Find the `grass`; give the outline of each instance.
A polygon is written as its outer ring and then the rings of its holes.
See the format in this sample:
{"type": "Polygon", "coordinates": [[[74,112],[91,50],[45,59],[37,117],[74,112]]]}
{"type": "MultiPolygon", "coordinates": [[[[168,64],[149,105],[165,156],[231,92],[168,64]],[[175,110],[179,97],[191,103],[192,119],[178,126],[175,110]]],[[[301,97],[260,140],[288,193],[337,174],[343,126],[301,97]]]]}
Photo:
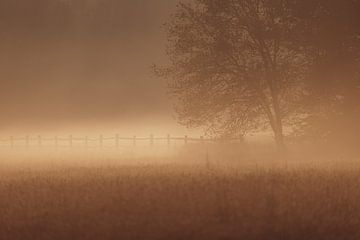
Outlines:
{"type": "Polygon", "coordinates": [[[202,239],[206,240],[265,239],[294,239],[319,240],[360,239],[360,170],[334,170],[330,171],[318,169],[278,170],[257,170],[244,172],[236,169],[226,170],[212,170],[191,166],[179,166],[175,165],[106,167],[88,168],[66,168],[54,170],[2,172],[0,179],[0,239],[6,240],[29,239],[39,240],[78,239],[106,239],[183,240],[202,239]]]}

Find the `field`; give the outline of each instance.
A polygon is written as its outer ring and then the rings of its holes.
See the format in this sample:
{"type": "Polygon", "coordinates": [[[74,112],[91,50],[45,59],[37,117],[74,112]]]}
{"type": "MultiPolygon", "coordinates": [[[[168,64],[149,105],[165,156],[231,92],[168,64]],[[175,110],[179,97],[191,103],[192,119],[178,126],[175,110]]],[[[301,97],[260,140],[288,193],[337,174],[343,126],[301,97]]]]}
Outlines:
{"type": "Polygon", "coordinates": [[[360,170],[354,167],[348,168],[324,168],[316,166],[288,167],[263,167],[259,164],[252,168],[239,165],[199,164],[182,164],[175,162],[148,164],[108,164],[88,166],[71,166],[40,168],[2,168],[0,176],[0,239],[5,240],[32,239],[37,240],[98,239],[190,240],[275,239],[337,240],[342,239],[360,239],[360,170]]]}

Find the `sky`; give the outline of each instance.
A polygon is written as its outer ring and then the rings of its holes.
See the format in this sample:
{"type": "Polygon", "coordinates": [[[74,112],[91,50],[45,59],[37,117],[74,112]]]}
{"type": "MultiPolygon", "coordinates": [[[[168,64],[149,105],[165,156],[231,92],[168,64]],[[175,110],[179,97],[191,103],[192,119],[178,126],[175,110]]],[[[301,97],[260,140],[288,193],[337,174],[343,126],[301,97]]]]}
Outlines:
{"type": "Polygon", "coordinates": [[[186,130],[177,124],[166,89],[166,81],[158,78],[151,71],[151,64],[166,64],[167,60],[165,52],[166,36],[162,27],[176,8],[176,0],[0,0],[0,75],[1,83],[0,94],[1,98],[0,105],[1,112],[0,125],[1,131],[21,133],[67,131],[74,129],[86,131],[122,131],[126,134],[147,134],[151,131],[161,134],[174,131],[181,132],[186,130]]]}

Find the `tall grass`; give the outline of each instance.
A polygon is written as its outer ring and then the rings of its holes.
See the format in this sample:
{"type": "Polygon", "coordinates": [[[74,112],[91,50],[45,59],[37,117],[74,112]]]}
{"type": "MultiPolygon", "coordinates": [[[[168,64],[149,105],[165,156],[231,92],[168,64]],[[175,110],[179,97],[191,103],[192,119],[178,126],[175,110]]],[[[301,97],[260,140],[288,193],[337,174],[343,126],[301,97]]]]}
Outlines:
{"type": "Polygon", "coordinates": [[[235,169],[206,169],[198,166],[169,164],[160,166],[138,166],[75,168],[66,168],[54,170],[2,172],[0,179],[0,239],[8,240],[27,239],[41,240],[74,239],[110,239],[179,240],[268,239],[296,239],[317,240],[360,239],[360,170],[295,169],[291,170],[274,169],[246,171],[235,169]]]}

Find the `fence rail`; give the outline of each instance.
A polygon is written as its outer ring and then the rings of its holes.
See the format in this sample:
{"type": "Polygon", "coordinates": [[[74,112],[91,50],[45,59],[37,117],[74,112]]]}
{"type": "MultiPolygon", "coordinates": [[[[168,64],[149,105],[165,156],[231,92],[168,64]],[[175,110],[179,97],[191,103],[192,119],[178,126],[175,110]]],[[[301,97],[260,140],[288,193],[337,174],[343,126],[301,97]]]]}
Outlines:
{"type": "Polygon", "coordinates": [[[190,137],[186,135],[183,137],[173,137],[170,135],[163,137],[158,137],[152,134],[147,137],[139,137],[135,136],[131,137],[121,137],[119,134],[109,137],[101,134],[97,137],[91,137],[87,136],[83,137],[79,137],[72,135],[67,136],[69,137],[61,137],[57,136],[51,137],[46,137],[39,135],[35,137],[33,136],[17,137],[11,136],[4,139],[0,139],[1,146],[5,146],[14,147],[19,146],[32,147],[36,146],[40,147],[44,146],[45,142],[49,146],[57,147],[64,146],[72,147],[81,145],[87,147],[96,142],[98,147],[103,147],[107,144],[112,143],[112,146],[119,148],[121,142],[125,142],[129,143],[134,146],[137,146],[139,142],[148,142],[148,146],[154,146],[157,142],[161,141],[165,142],[169,148],[173,142],[183,142],[185,145],[191,142],[195,143],[218,142],[227,142],[242,141],[242,138],[206,138],[202,136],[200,137],[190,137]]]}

